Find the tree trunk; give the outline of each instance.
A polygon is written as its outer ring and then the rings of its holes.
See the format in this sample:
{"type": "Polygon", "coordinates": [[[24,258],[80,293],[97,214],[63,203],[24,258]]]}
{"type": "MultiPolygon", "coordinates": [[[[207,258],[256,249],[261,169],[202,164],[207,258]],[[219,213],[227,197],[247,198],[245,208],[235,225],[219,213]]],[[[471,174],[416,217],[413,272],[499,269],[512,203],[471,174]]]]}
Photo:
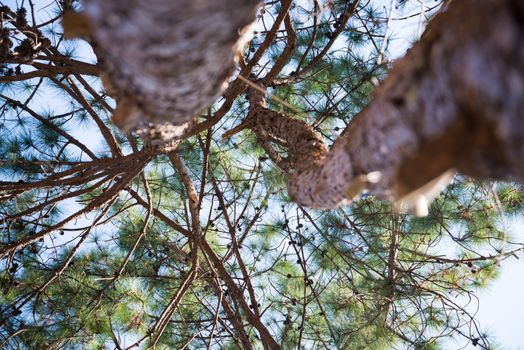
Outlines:
{"type": "Polygon", "coordinates": [[[170,0],[156,1],[136,0],[128,1],[85,0],[84,4],[91,35],[102,55],[110,83],[118,93],[118,107],[113,118],[115,123],[125,131],[135,128],[144,137],[162,142],[180,134],[195,115],[211,105],[221,94],[235,68],[236,55],[251,38],[250,24],[254,22],[259,0],[170,0]]]}
{"type": "Polygon", "coordinates": [[[451,177],[454,170],[477,179],[494,179],[524,181],[524,168],[521,163],[524,158],[524,121],[521,117],[524,101],[524,6],[521,0],[462,0],[453,2],[434,19],[419,42],[401,60],[397,61],[367,108],[351,123],[322,162],[295,171],[289,186],[289,193],[299,204],[315,207],[334,207],[344,203],[364,190],[392,201],[403,201],[405,205],[423,215],[427,209],[425,205],[451,177]]]}
{"type": "MultiPolygon", "coordinates": [[[[427,203],[451,178],[455,171],[480,179],[496,179],[524,181],[524,168],[519,164],[524,155],[523,121],[519,116],[524,92],[524,6],[520,0],[463,0],[449,2],[432,22],[419,42],[392,69],[370,104],[347,128],[329,153],[319,134],[299,121],[267,109],[262,101],[256,102],[251,95],[251,110],[245,126],[252,128],[272,158],[283,168],[293,173],[288,192],[298,204],[315,207],[333,207],[344,204],[363,191],[403,204],[423,215],[427,209],[427,203]],[[289,148],[288,159],[282,159],[269,145],[271,140],[289,148]]],[[[217,98],[234,68],[234,57],[244,42],[249,39],[247,25],[253,21],[257,0],[211,1],[163,1],[153,6],[144,0],[124,1],[86,0],[86,11],[92,24],[93,35],[103,54],[111,82],[119,92],[120,103],[114,118],[116,123],[125,129],[137,127],[143,136],[150,139],[166,140],[180,133],[173,125],[183,125],[217,98]]]]}

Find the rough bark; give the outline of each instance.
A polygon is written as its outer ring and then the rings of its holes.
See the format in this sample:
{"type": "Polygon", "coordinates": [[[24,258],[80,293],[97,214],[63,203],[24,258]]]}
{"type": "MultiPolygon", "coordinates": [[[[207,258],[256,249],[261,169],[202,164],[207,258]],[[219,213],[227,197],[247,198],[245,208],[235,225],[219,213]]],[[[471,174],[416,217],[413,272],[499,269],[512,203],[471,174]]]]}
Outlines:
{"type": "Polygon", "coordinates": [[[267,108],[265,98],[265,89],[261,84],[258,89],[249,88],[247,93],[250,104],[250,110],[246,118],[242,124],[223,135],[223,138],[228,138],[233,134],[243,129],[248,128],[252,130],[272,161],[278,165],[285,172],[290,173],[294,171],[299,171],[310,168],[311,166],[320,165],[328,152],[328,148],[321,134],[305,123],[305,122],[279,112],[274,111],[267,108]],[[282,157],[272,146],[273,143],[287,150],[287,157],[282,157]]]}
{"type": "Polygon", "coordinates": [[[144,0],[120,1],[84,0],[85,10],[89,23],[90,33],[102,55],[110,83],[118,93],[118,107],[114,116],[115,123],[124,130],[136,128],[141,135],[149,139],[165,141],[181,133],[195,115],[211,105],[220,95],[227,84],[227,80],[234,71],[236,56],[251,36],[250,24],[254,22],[259,0],[165,0],[152,2],[144,0]]]}
{"type": "Polygon", "coordinates": [[[450,173],[457,171],[478,179],[495,179],[524,181],[524,168],[521,164],[524,154],[524,121],[521,117],[524,92],[524,6],[520,0],[462,0],[453,2],[434,19],[421,39],[401,60],[397,61],[384,82],[377,90],[373,100],[340,137],[322,163],[295,171],[289,186],[290,195],[300,204],[315,207],[336,207],[364,190],[393,201],[404,200],[405,204],[424,214],[424,205],[450,177],[450,173]]]}
{"type": "MultiPolygon", "coordinates": [[[[343,133],[329,153],[320,135],[304,123],[266,108],[262,97],[251,94],[251,111],[243,126],[252,129],[275,162],[293,174],[288,193],[300,204],[315,207],[333,207],[344,204],[363,191],[394,201],[403,201],[423,215],[426,204],[450,178],[455,171],[480,179],[498,179],[524,181],[523,169],[519,162],[524,154],[524,139],[520,137],[523,122],[519,116],[524,88],[524,8],[519,0],[464,0],[449,2],[431,24],[421,40],[392,69],[370,104],[343,133]],[[272,142],[288,148],[288,158],[284,159],[268,145],[272,142]]],[[[162,1],[153,6],[144,0],[116,1],[86,0],[86,11],[92,23],[93,35],[101,49],[111,82],[119,92],[120,103],[115,116],[116,123],[126,129],[137,127],[145,138],[164,140],[180,133],[176,125],[183,125],[218,97],[234,67],[234,55],[247,37],[246,26],[253,21],[257,2],[253,0],[218,1],[162,1]]]]}

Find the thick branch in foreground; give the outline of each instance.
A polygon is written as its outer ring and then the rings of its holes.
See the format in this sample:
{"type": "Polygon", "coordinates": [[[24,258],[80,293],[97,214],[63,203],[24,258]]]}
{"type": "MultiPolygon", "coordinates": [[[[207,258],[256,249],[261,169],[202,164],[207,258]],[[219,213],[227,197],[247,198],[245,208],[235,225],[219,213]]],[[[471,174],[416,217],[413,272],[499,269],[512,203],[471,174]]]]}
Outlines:
{"type": "Polygon", "coordinates": [[[91,33],[103,57],[111,85],[117,91],[119,103],[114,116],[115,123],[125,131],[136,127],[143,137],[155,140],[167,140],[181,133],[193,117],[214,102],[221,94],[235,68],[236,56],[251,36],[250,24],[254,22],[259,0],[208,0],[204,1],[182,0],[157,1],[153,4],[147,0],[124,1],[84,0],[85,8],[90,25],[91,33]]]}
{"type": "Polygon", "coordinates": [[[346,130],[323,161],[294,173],[289,188],[290,195],[300,204],[315,207],[336,207],[366,189],[377,196],[396,201],[404,199],[406,206],[418,208],[419,214],[424,214],[424,205],[445,181],[449,172],[454,170],[478,179],[500,179],[524,182],[524,169],[521,164],[524,154],[524,121],[521,117],[524,99],[524,6],[520,0],[464,0],[452,2],[446,10],[435,18],[422,38],[403,59],[397,62],[369,105],[346,130]]]}

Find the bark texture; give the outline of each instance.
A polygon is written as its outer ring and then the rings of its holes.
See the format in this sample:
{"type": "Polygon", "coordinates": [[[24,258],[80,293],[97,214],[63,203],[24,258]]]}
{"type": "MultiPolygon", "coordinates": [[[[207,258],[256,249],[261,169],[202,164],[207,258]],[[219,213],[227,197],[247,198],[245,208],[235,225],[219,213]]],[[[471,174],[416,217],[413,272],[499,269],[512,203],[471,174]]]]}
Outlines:
{"type": "MultiPolygon", "coordinates": [[[[250,102],[250,111],[244,122],[237,128],[232,131],[237,132],[244,128],[248,128],[252,130],[272,161],[278,165],[282,170],[288,173],[295,171],[300,171],[322,163],[325,156],[328,152],[328,148],[320,133],[316,131],[310,126],[303,121],[267,108],[264,95],[264,88],[257,90],[252,88],[248,90],[248,98],[250,102]],[[286,150],[287,155],[284,157],[271,145],[275,145],[286,150]]],[[[229,137],[226,132],[225,137],[229,137]]]]}
{"type": "Polygon", "coordinates": [[[234,71],[236,56],[251,36],[250,24],[254,22],[259,0],[163,0],[152,2],[145,0],[84,0],[85,11],[90,23],[91,33],[104,60],[109,80],[118,93],[119,105],[114,116],[115,124],[126,131],[135,127],[146,138],[163,141],[179,134],[187,127],[187,122],[217,99],[227,84],[227,80],[234,71]]]}
{"type": "MultiPolygon", "coordinates": [[[[344,204],[363,191],[394,201],[402,200],[423,215],[426,204],[451,177],[455,171],[480,179],[500,179],[524,182],[524,168],[519,164],[524,154],[523,121],[520,115],[524,93],[524,6],[520,0],[463,0],[449,2],[432,22],[420,41],[392,69],[370,104],[350,125],[329,152],[320,135],[305,123],[267,108],[262,94],[253,89],[250,93],[251,111],[240,129],[247,127],[253,130],[271,158],[282,168],[292,174],[288,192],[299,204],[315,207],[333,207],[344,204]],[[288,149],[287,157],[283,157],[272,147],[272,143],[288,149]]],[[[86,12],[92,24],[93,35],[102,52],[111,82],[119,93],[120,101],[114,119],[124,129],[137,128],[145,138],[163,141],[180,134],[195,114],[210,104],[219,96],[234,68],[234,56],[249,37],[247,26],[254,21],[257,0],[214,1],[164,0],[151,5],[144,0],[122,1],[85,0],[86,12]]]]}
{"type": "Polygon", "coordinates": [[[300,204],[315,207],[336,207],[364,190],[393,201],[404,200],[408,207],[416,207],[422,215],[424,205],[450,177],[450,172],[455,170],[478,179],[498,179],[524,182],[524,136],[524,120],[521,116],[524,103],[524,6],[521,0],[462,0],[453,2],[434,19],[419,42],[401,60],[397,61],[384,82],[377,90],[373,100],[340,137],[322,162],[295,171],[289,186],[290,195],[300,204]]]}

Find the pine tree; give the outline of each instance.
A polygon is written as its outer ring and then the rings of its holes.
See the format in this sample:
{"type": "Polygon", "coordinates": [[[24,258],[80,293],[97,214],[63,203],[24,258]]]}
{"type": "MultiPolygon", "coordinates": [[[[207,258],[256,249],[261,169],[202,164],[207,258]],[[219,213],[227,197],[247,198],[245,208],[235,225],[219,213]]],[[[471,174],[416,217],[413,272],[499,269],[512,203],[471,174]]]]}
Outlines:
{"type": "Polygon", "coordinates": [[[392,209],[390,205],[368,194],[339,209],[319,210],[297,205],[286,192],[289,178],[323,154],[370,100],[377,81],[387,76],[387,64],[377,64],[388,22],[380,2],[269,1],[258,10],[254,37],[241,52],[240,65],[220,99],[188,127],[183,137],[167,142],[152,142],[147,133],[122,133],[111,121],[117,103],[100,79],[108,64],[94,38],[64,41],[61,21],[81,10],[76,0],[37,4],[29,1],[22,7],[2,5],[0,113],[2,117],[0,203],[2,232],[0,244],[0,347],[9,349],[118,348],[167,348],[281,349],[302,348],[379,349],[401,348],[442,349],[448,336],[489,349],[490,339],[475,319],[470,305],[477,290],[496,278],[501,260],[522,254],[523,245],[511,241],[504,222],[522,213],[524,193],[521,185],[476,181],[458,176],[431,205],[427,216],[419,218],[392,209]]]}

